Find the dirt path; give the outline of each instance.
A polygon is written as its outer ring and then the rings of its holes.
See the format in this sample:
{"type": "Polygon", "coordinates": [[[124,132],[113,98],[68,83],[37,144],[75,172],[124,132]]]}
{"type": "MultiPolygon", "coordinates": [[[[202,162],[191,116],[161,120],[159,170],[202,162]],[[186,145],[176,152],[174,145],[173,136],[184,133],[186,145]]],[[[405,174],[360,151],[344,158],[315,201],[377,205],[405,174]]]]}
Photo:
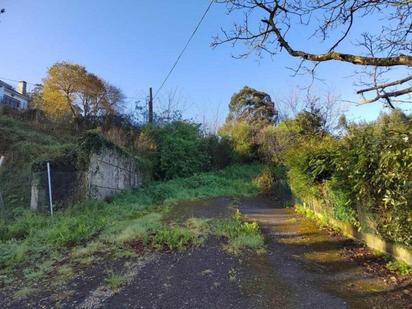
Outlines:
{"type": "MultiPolygon", "coordinates": [[[[350,308],[403,308],[412,307],[412,299],[402,293],[391,292],[395,284],[386,283],[381,276],[369,273],[355,261],[349,258],[345,250],[359,247],[350,240],[331,235],[327,231],[323,231],[310,221],[296,214],[293,209],[277,208],[273,199],[262,197],[240,200],[240,211],[250,219],[258,222],[264,231],[267,242],[267,254],[260,255],[248,254],[240,258],[228,255],[221,250],[222,244],[216,239],[209,240],[202,248],[192,249],[187,252],[163,254],[159,259],[145,266],[135,280],[119,293],[105,301],[103,306],[107,308],[131,307],[136,308],[350,308]]],[[[182,203],[174,213],[175,219],[179,218],[183,220],[189,217],[220,218],[230,215],[232,205],[230,198],[219,198],[214,200],[182,203]]],[[[412,289],[402,285],[401,290],[412,289]]]]}
{"type": "Polygon", "coordinates": [[[296,214],[292,208],[277,208],[273,200],[261,197],[242,200],[240,206],[241,212],[250,219],[258,222],[267,236],[267,243],[268,249],[267,262],[270,266],[268,272],[270,271],[294,294],[293,308],[412,308],[412,288],[410,279],[399,282],[385,272],[374,271],[381,261],[370,254],[366,262],[365,256],[355,257],[351,253],[365,249],[350,240],[321,230],[313,222],[296,214]],[[366,272],[368,265],[371,270],[366,272]]]}
{"type": "MultiPolygon", "coordinates": [[[[266,236],[267,250],[265,254],[258,255],[249,252],[240,256],[233,256],[222,250],[223,240],[212,237],[201,247],[181,252],[165,252],[142,256],[137,259],[112,260],[105,258],[98,265],[90,266],[87,271],[57,291],[45,291],[41,294],[14,302],[3,302],[0,298],[0,307],[15,308],[195,308],[412,308],[412,293],[411,280],[395,282],[390,280],[390,275],[367,271],[360,261],[353,259],[353,253],[361,248],[351,241],[321,230],[313,223],[297,214],[291,209],[281,208],[273,199],[265,197],[248,198],[239,201],[239,209],[251,220],[258,221],[266,236]],[[108,268],[129,273],[129,279],[121,288],[115,291],[104,288],[105,272],[108,268]]],[[[233,212],[233,200],[229,198],[215,199],[181,203],[172,211],[173,216],[172,220],[184,220],[190,217],[219,218],[230,216],[233,212]]],[[[376,258],[369,257],[366,265],[373,265],[376,258]]]]}

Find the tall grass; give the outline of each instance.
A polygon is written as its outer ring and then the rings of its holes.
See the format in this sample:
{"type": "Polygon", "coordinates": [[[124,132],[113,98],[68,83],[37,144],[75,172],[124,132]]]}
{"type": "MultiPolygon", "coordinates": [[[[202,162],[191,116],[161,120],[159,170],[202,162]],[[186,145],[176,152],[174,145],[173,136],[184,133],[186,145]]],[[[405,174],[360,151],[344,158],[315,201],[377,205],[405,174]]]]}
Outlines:
{"type": "MultiPolygon", "coordinates": [[[[220,196],[230,196],[249,195],[257,193],[258,189],[252,181],[261,171],[261,166],[257,164],[252,165],[232,166],[220,171],[199,174],[188,178],[175,179],[165,182],[153,183],[139,189],[119,195],[110,203],[99,201],[86,201],[70,208],[56,213],[53,218],[40,214],[36,214],[26,210],[11,222],[0,221],[0,269],[10,269],[21,263],[26,263],[30,260],[43,259],[53,253],[57,255],[65,252],[71,247],[85,244],[90,240],[98,238],[107,241],[124,242],[145,231],[157,228],[161,216],[148,212],[159,211],[171,202],[175,201],[220,196]]],[[[186,230],[175,230],[173,236],[184,242],[187,240],[186,230]]]]}

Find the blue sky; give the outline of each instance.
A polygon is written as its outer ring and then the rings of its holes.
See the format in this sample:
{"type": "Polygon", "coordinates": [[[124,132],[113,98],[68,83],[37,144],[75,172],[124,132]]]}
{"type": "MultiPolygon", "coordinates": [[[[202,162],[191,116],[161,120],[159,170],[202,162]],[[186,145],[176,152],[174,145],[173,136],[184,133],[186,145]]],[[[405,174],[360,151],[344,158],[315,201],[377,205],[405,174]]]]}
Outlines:
{"type": "MultiPolygon", "coordinates": [[[[128,97],[144,98],[147,94],[149,87],[158,88],[208,4],[208,0],[160,0],[156,1],[136,0],[40,0],[0,0],[0,7],[6,8],[7,13],[0,17],[0,35],[1,39],[0,58],[0,77],[39,83],[45,75],[48,67],[58,61],[68,61],[85,65],[87,69],[121,88],[128,97]]],[[[245,85],[267,92],[276,100],[285,97],[296,88],[308,85],[308,76],[292,77],[288,68],[297,64],[296,60],[283,53],[271,58],[258,59],[254,55],[245,60],[232,59],[232,54],[236,54],[237,49],[227,45],[215,49],[209,48],[213,35],[219,33],[220,28],[231,25],[234,17],[226,17],[224,6],[215,4],[168,82],[159,97],[164,104],[166,94],[176,89],[185,111],[185,116],[201,120],[215,121],[217,114],[220,121],[224,120],[231,95],[245,85]]],[[[342,99],[356,101],[353,73],[353,65],[338,63],[328,63],[321,66],[317,75],[325,81],[315,83],[314,90],[321,92],[329,89],[341,95],[342,99]]],[[[383,107],[380,103],[359,107],[349,104],[347,113],[351,119],[375,119],[383,107]]],[[[308,39],[309,32],[304,30],[291,36],[298,46],[306,46],[316,49],[317,40],[308,39]]]]}

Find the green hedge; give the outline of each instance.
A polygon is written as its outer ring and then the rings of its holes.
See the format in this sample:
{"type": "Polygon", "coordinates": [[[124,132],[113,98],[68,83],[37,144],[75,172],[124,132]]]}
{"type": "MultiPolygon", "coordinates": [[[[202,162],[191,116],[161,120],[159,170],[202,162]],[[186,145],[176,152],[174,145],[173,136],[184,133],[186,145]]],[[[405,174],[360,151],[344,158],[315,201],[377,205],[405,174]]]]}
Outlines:
{"type": "Polygon", "coordinates": [[[287,151],[284,156],[285,163],[288,168],[288,178],[294,193],[304,199],[316,198],[332,206],[336,218],[357,225],[359,220],[356,210],[358,206],[363,207],[373,218],[377,225],[377,230],[385,239],[412,246],[412,120],[397,110],[390,114],[381,116],[376,122],[350,125],[345,135],[339,138],[329,135],[305,137],[287,151]]]}

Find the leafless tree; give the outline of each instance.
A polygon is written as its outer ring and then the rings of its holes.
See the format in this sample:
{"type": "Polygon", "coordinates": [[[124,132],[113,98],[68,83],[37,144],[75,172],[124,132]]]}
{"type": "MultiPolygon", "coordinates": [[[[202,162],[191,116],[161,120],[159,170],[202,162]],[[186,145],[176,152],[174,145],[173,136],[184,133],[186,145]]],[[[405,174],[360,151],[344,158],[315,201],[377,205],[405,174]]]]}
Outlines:
{"type": "Polygon", "coordinates": [[[295,117],[299,113],[305,111],[314,112],[320,115],[324,124],[323,128],[327,131],[333,131],[336,127],[340,117],[345,111],[345,105],[341,104],[340,96],[336,92],[329,90],[316,94],[312,93],[314,92],[307,91],[303,93],[296,88],[291,91],[289,95],[282,99],[277,100],[277,108],[282,119],[295,117]]]}
{"type": "Polygon", "coordinates": [[[356,91],[362,98],[362,103],[368,103],[382,101],[393,109],[399,97],[412,94],[412,0],[217,0],[217,2],[226,4],[229,14],[240,10],[245,14],[242,22],[234,24],[233,28],[229,30],[222,29],[222,34],[214,38],[212,46],[228,43],[234,44],[241,42],[246,44],[248,50],[238,56],[245,57],[254,51],[259,55],[266,53],[274,55],[283,50],[293,57],[299,58],[301,61],[295,72],[309,69],[312,73],[318,64],[329,61],[338,61],[345,62],[371,69],[369,73],[372,78],[365,87],[356,91]],[[291,32],[301,26],[307,26],[314,30],[313,35],[320,37],[324,51],[319,53],[311,52],[308,47],[303,50],[296,48],[296,43],[289,40],[291,32]],[[371,23],[370,29],[363,29],[364,33],[360,37],[356,37],[352,30],[357,22],[364,18],[373,18],[377,23],[371,23]],[[344,41],[356,42],[358,53],[348,53],[340,51],[344,41]],[[384,74],[394,68],[400,68],[405,77],[398,79],[393,79],[393,74],[384,74]],[[312,67],[307,66],[307,62],[312,63],[312,67]]]}
{"type": "Polygon", "coordinates": [[[181,91],[177,87],[167,92],[165,96],[161,97],[154,103],[158,105],[157,110],[155,114],[155,122],[160,123],[166,123],[181,119],[183,113],[186,109],[185,105],[186,101],[185,97],[183,96],[181,91]]]}

